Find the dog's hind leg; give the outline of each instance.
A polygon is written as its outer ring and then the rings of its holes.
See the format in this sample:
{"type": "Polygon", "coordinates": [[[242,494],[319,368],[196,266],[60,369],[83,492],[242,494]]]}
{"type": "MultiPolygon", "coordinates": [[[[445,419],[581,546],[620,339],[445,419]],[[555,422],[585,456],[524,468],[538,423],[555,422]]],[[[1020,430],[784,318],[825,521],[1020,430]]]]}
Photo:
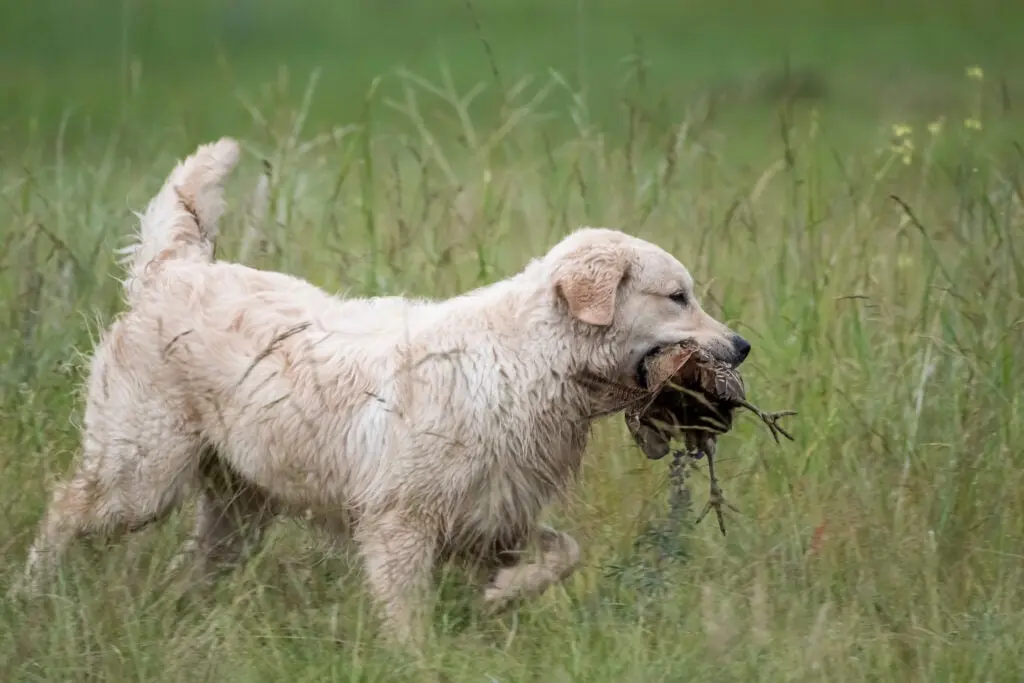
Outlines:
{"type": "Polygon", "coordinates": [[[192,578],[203,584],[215,574],[238,566],[258,549],[268,528],[278,513],[277,507],[263,491],[247,483],[218,458],[215,452],[208,450],[202,461],[199,477],[199,496],[192,534],[173,561],[168,573],[175,572],[191,563],[192,578]]]}
{"type": "Polygon", "coordinates": [[[538,595],[552,585],[568,578],[578,566],[581,557],[578,542],[568,534],[543,526],[539,531],[540,558],[533,562],[525,561],[510,567],[499,569],[494,579],[484,591],[484,598],[491,610],[496,611],[505,607],[514,601],[538,595]]]}
{"type": "Polygon", "coordinates": [[[110,440],[104,443],[88,438],[82,460],[73,476],[55,489],[30,550],[22,579],[11,588],[11,594],[38,592],[44,583],[53,577],[70,543],[80,536],[95,534],[111,536],[138,530],[166,516],[179,504],[188,485],[194,480],[198,447],[193,437],[166,435],[159,441],[160,449],[146,451],[138,444],[125,440],[110,440]]]}

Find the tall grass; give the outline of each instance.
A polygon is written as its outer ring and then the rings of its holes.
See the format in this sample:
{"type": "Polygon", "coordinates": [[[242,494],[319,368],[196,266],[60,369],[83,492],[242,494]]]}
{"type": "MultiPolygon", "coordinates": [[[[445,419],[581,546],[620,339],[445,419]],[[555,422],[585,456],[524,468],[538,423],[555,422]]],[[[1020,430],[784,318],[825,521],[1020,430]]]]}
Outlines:
{"type": "MultiPolygon", "coordinates": [[[[50,597],[31,603],[0,602],[0,681],[132,680],[176,681],[385,680],[511,681],[826,680],[1019,681],[1024,669],[1024,459],[1021,455],[1024,299],[1024,222],[1020,148],[992,140],[951,120],[937,136],[918,130],[913,150],[883,126],[871,144],[852,151],[831,146],[829,119],[782,107],[770,165],[752,168],[731,164],[715,127],[692,117],[664,126],[636,98],[627,100],[624,140],[613,142],[591,124],[585,96],[570,92],[575,131],[554,138],[542,133],[546,94],[567,86],[558,77],[474,94],[504,112],[496,125],[477,126],[471,94],[408,74],[402,98],[387,101],[371,89],[360,121],[319,135],[306,134],[303,121],[317,82],[303,99],[250,102],[254,131],[245,140],[248,156],[230,190],[232,210],[219,245],[220,257],[299,274],[332,291],[448,296],[513,272],[578,224],[611,225],[655,241],[677,254],[696,276],[705,306],[751,339],[754,350],[745,367],[752,396],[765,407],[795,407],[795,445],[776,447],[754,421],[744,421],[720,443],[721,474],[728,497],[744,511],[723,538],[712,524],[684,526],[657,542],[682,550],[656,567],[635,539],[665,515],[666,466],[645,461],[617,418],[600,424],[573,500],[550,514],[584,543],[585,565],[569,582],[507,616],[484,617],[459,581],[443,583],[428,660],[413,667],[382,648],[356,566],[343,551],[284,523],[259,555],[202,603],[170,603],[160,574],[184,529],[180,518],[111,547],[79,546],[50,597]],[[382,107],[404,115],[405,125],[374,126],[382,107]]],[[[130,231],[132,218],[187,147],[183,141],[126,150],[115,136],[104,156],[33,150],[0,166],[0,221],[4,226],[0,281],[8,322],[0,333],[0,509],[3,519],[1,585],[15,577],[54,476],[62,474],[77,448],[78,388],[93,336],[121,305],[111,252],[130,231]]]]}

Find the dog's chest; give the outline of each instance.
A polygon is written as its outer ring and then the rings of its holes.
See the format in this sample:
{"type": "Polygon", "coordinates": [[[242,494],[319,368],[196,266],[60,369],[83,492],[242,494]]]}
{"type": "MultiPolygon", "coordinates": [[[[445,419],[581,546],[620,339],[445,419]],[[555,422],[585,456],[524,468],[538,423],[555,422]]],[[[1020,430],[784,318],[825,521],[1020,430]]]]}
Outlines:
{"type": "Polygon", "coordinates": [[[589,434],[589,424],[570,396],[549,377],[546,382],[538,381],[509,382],[487,405],[478,406],[478,414],[483,427],[479,435],[492,463],[499,469],[512,468],[525,478],[527,485],[548,485],[557,489],[562,487],[579,469],[589,434]]]}
{"type": "Polygon", "coordinates": [[[443,354],[438,349],[418,350],[407,367],[413,368],[394,385],[394,395],[399,398],[402,429],[417,443],[417,463],[434,463],[434,467],[420,468],[415,480],[435,491],[443,491],[448,501],[448,520],[467,531],[482,532],[508,526],[531,525],[542,507],[565,491],[579,471],[591,424],[567,377],[551,369],[558,360],[536,353],[514,352],[505,345],[494,342],[469,346],[457,354],[443,354]]]}
{"type": "Polygon", "coordinates": [[[587,429],[569,422],[554,423],[538,419],[517,438],[491,442],[484,457],[477,462],[478,477],[470,497],[480,497],[487,501],[485,508],[492,511],[496,521],[503,519],[507,521],[521,517],[528,523],[547,504],[564,493],[580,469],[587,441],[587,429]]]}

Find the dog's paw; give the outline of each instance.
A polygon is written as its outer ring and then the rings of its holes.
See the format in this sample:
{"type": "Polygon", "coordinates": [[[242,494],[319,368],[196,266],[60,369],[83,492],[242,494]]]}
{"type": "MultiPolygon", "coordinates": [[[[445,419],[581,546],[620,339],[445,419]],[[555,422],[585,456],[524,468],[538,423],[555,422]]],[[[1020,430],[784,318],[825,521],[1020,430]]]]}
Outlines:
{"type": "Polygon", "coordinates": [[[483,595],[485,610],[491,614],[503,611],[519,599],[519,592],[515,583],[507,573],[499,573],[491,583],[484,588],[483,595]]]}
{"type": "Polygon", "coordinates": [[[536,567],[528,565],[503,568],[484,589],[483,596],[487,612],[493,614],[506,610],[526,597],[530,592],[530,588],[535,578],[536,567]]]}

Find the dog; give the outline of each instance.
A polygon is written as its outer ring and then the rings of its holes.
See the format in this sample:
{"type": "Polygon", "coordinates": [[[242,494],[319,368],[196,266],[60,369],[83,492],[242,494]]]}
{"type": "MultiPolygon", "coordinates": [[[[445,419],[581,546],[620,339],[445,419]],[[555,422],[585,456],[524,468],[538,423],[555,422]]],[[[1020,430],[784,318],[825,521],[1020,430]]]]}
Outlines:
{"type": "Polygon", "coordinates": [[[275,518],[305,516],[354,543],[389,634],[411,644],[423,637],[423,606],[437,564],[458,559],[484,570],[483,600],[494,610],[541,592],[570,576],[580,561],[581,549],[572,536],[537,522],[542,510],[565,493],[579,471],[594,420],[617,409],[576,379],[580,372],[634,385],[643,359],[667,345],[693,338],[715,357],[738,366],[751,350],[748,342],[701,309],[690,273],[675,257],[650,242],[608,228],[579,228],[509,278],[443,301],[400,297],[352,298],[333,296],[297,277],[214,259],[214,241],[225,206],[223,184],[239,160],[239,144],[228,137],[202,146],[176,166],[140,218],[136,241],[122,252],[126,307],[103,333],[91,358],[80,455],[74,473],[55,489],[31,547],[20,585],[32,592],[55,572],[68,545],[83,534],[130,532],[161,520],[194,492],[198,497],[194,528],[182,551],[192,569],[203,574],[239,564],[275,518]]]}

